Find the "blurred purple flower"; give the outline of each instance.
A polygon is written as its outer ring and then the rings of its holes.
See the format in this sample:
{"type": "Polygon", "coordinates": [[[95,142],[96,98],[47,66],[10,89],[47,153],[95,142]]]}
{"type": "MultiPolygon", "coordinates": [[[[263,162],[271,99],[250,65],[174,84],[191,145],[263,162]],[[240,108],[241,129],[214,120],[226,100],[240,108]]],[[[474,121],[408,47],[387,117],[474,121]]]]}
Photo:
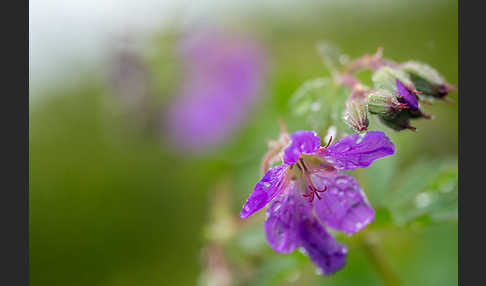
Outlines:
{"type": "Polygon", "coordinates": [[[286,146],[283,152],[283,164],[270,169],[258,183],[243,207],[240,216],[245,219],[272,201],[266,211],[267,215],[264,225],[268,242],[276,252],[288,253],[301,246],[316,265],[326,274],[330,274],[345,266],[347,247],[339,243],[325,230],[324,225],[346,233],[350,235],[362,229],[374,219],[374,211],[357,181],[351,176],[339,172],[338,170],[349,170],[367,167],[376,159],[394,154],[395,146],[382,131],[370,131],[363,135],[354,134],[345,137],[334,144],[320,147],[320,139],[313,131],[298,131],[290,136],[282,136],[286,146]]]}
{"type": "Polygon", "coordinates": [[[263,52],[257,44],[248,39],[229,34],[206,32],[190,36],[181,43],[181,57],[183,61],[184,78],[180,93],[171,106],[169,112],[168,124],[169,130],[178,147],[195,151],[202,150],[222,142],[240,125],[245,118],[249,109],[255,101],[260,93],[265,72],[265,64],[263,52]]]}

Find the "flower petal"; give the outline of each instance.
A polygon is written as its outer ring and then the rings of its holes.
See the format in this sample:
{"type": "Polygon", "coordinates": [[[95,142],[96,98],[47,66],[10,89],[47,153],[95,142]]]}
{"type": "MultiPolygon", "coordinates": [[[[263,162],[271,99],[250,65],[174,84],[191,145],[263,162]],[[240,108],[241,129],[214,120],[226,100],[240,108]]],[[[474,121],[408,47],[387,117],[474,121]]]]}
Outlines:
{"type": "Polygon", "coordinates": [[[285,172],[288,166],[284,165],[280,165],[273,168],[269,169],[262,179],[257,183],[253,191],[247,200],[240,213],[240,217],[246,218],[263,207],[268,203],[276,196],[280,193],[283,188],[283,181],[285,176],[285,172]]]}
{"type": "Polygon", "coordinates": [[[311,131],[297,131],[291,135],[291,144],[284,149],[284,156],[283,160],[285,164],[290,165],[296,163],[302,153],[307,154],[312,154],[318,151],[320,147],[320,137],[317,136],[315,132],[311,131]]]}
{"type": "Polygon", "coordinates": [[[314,263],[321,269],[324,274],[331,274],[342,268],[346,263],[347,250],[346,246],[337,242],[324,228],[316,219],[308,219],[301,221],[298,229],[301,245],[314,263]]]}
{"type": "Polygon", "coordinates": [[[269,245],[276,251],[282,253],[290,253],[299,245],[298,230],[299,222],[307,217],[312,216],[312,212],[311,205],[303,201],[298,186],[299,184],[293,181],[288,186],[281,194],[274,199],[266,211],[267,215],[264,225],[266,235],[269,245]]]}
{"type": "Polygon", "coordinates": [[[399,96],[409,106],[411,110],[417,110],[418,108],[418,100],[416,96],[410,92],[400,80],[396,79],[396,84],[399,96]]]}
{"type": "Polygon", "coordinates": [[[319,152],[319,155],[331,164],[337,169],[345,170],[349,170],[357,168],[361,168],[369,166],[374,160],[394,154],[395,150],[394,144],[390,140],[383,131],[370,131],[363,135],[355,134],[349,135],[319,152]]]}
{"type": "Polygon", "coordinates": [[[319,189],[324,189],[324,185],[328,189],[320,195],[321,199],[314,200],[314,206],[315,214],[322,223],[334,229],[345,232],[348,234],[352,234],[362,229],[374,219],[375,212],[367,200],[365,195],[357,181],[351,176],[337,172],[327,172],[320,171],[312,173],[311,177],[313,184],[319,189]]]}

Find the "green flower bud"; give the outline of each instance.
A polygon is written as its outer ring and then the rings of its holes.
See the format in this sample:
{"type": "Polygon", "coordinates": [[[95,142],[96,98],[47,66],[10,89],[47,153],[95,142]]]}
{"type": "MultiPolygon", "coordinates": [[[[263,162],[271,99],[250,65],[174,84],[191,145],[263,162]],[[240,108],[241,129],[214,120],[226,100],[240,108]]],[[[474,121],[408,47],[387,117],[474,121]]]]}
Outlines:
{"type": "Polygon", "coordinates": [[[417,91],[421,92],[421,95],[436,98],[442,98],[450,92],[453,87],[447,83],[443,77],[433,68],[426,64],[414,61],[409,61],[401,64],[401,69],[408,74],[415,87],[417,91]]]}
{"type": "Polygon", "coordinates": [[[394,94],[398,93],[396,82],[397,79],[405,85],[409,90],[415,90],[413,83],[410,78],[408,74],[403,71],[402,70],[386,66],[380,68],[373,74],[372,79],[376,89],[384,89],[389,91],[394,94]]]}
{"type": "Polygon", "coordinates": [[[379,115],[388,116],[392,116],[396,113],[402,109],[407,108],[406,104],[400,103],[394,94],[387,90],[383,89],[379,89],[373,91],[369,93],[368,98],[368,109],[370,113],[379,115]]]}
{"type": "Polygon", "coordinates": [[[379,116],[380,121],[388,127],[397,131],[401,131],[407,129],[414,131],[416,130],[416,128],[410,125],[410,119],[409,121],[410,116],[409,112],[406,110],[402,110],[404,111],[400,111],[393,116],[379,116]]]}

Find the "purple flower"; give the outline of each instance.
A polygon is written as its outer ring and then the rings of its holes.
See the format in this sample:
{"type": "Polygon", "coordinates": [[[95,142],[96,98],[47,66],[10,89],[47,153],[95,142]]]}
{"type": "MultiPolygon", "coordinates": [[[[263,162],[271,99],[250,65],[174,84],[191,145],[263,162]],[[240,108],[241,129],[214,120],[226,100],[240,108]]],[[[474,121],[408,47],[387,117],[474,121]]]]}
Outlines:
{"type": "Polygon", "coordinates": [[[172,136],[178,147],[195,151],[204,149],[222,142],[233,132],[246,117],[249,108],[256,100],[261,90],[265,69],[265,65],[263,53],[257,45],[250,40],[230,34],[211,32],[205,32],[193,35],[182,42],[181,47],[181,56],[183,60],[183,83],[179,95],[173,103],[169,111],[168,125],[172,136]]]}
{"type": "Polygon", "coordinates": [[[345,265],[347,249],[345,245],[339,243],[326,231],[325,226],[344,232],[350,235],[362,229],[374,219],[374,211],[357,181],[351,176],[338,171],[367,167],[376,159],[394,154],[395,147],[382,131],[371,131],[361,135],[355,134],[347,136],[332,145],[320,147],[320,138],[313,131],[298,131],[290,136],[280,136],[287,142],[282,142],[281,146],[286,146],[283,152],[283,164],[269,169],[258,183],[243,207],[240,216],[246,218],[271,202],[266,211],[267,215],[264,226],[268,242],[275,251],[288,254],[298,247],[302,247],[314,263],[326,274],[334,273],[345,265]]]}

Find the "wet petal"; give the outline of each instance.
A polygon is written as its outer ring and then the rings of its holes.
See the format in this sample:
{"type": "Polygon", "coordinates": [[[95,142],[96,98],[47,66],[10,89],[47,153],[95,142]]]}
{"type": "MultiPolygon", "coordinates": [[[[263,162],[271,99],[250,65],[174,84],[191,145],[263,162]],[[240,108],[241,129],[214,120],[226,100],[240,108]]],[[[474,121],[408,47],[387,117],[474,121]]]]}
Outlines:
{"type": "Polygon", "coordinates": [[[367,200],[365,195],[357,181],[351,176],[337,172],[332,173],[320,171],[312,174],[311,178],[314,184],[317,188],[322,189],[326,186],[327,190],[320,194],[321,199],[314,200],[314,207],[315,213],[319,220],[325,225],[337,230],[352,234],[360,230],[373,221],[375,213],[373,209],[367,200]]]}
{"type": "Polygon", "coordinates": [[[316,219],[309,219],[301,221],[298,229],[301,245],[314,263],[321,269],[324,274],[331,274],[342,268],[346,263],[347,250],[346,246],[337,242],[324,228],[316,219]]]}
{"type": "Polygon", "coordinates": [[[349,135],[319,152],[319,155],[322,157],[336,168],[343,170],[349,170],[357,168],[361,168],[369,166],[374,160],[394,154],[395,150],[394,144],[390,140],[383,131],[370,131],[363,135],[355,134],[349,135]]]}
{"type": "Polygon", "coordinates": [[[304,201],[301,196],[300,192],[297,188],[298,184],[291,182],[285,191],[275,198],[267,209],[267,217],[264,223],[265,232],[269,244],[275,251],[283,253],[290,253],[299,245],[298,234],[298,230],[299,222],[307,217],[312,216],[312,212],[311,205],[304,201]]]}
{"type": "Polygon", "coordinates": [[[257,183],[253,191],[247,200],[240,213],[240,217],[246,218],[263,207],[282,191],[283,187],[283,181],[285,176],[285,172],[288,166],[284,165],[280,165],[273,168],[269,169],[262,179],[257,183]]]}
{"type": "Polygon", "coordinates": [[[408,90],[405,86],[401,81],[397,79],[396,82],[397,89],[400,97],[411,109],[412,110],[417,110],[418,108],[418,100],[416,96],[408,90]]]}
{"type": "Polygon", "coordinates": [[[318,151],[320,147],[320,137],[317,136],[315,132],[311,131],[297,131],[291,135],[291,144],[284,149],[284,156],[283,160],[285,164],[290,165],[296,163],[302,153],[307,154],[312,154],[318,151]]]}

